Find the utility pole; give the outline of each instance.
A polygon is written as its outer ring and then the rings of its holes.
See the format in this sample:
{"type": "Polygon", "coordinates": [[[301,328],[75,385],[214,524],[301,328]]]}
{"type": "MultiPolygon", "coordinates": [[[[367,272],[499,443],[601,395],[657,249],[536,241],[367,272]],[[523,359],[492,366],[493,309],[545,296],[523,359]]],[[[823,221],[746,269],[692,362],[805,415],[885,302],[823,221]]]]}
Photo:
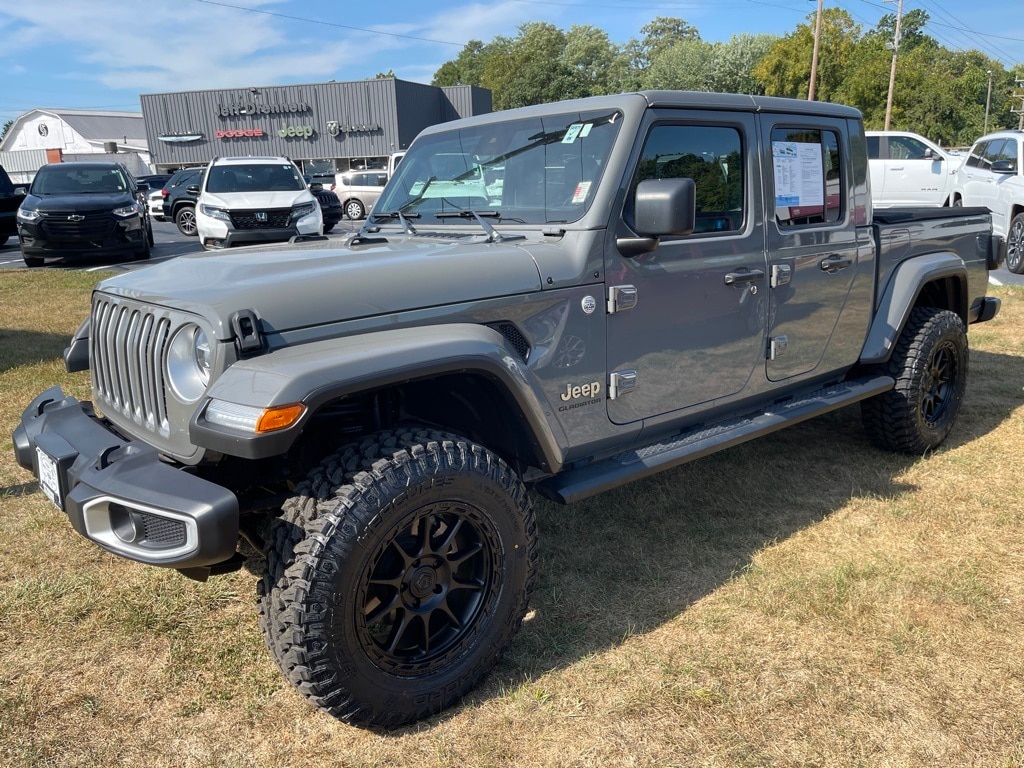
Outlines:
{"type": "MultiPolygon", "coordinates": [[[[1020,90],[1013,93],[1012,98],[1021,100],[1021,105],[1018,107],[1011,108],[1011,112],[1020,115],[1018,129],[1024,129],[1024,90],[1020,90]]],[[[1024,79],[1016,79],[1015,82],[1018,89],[1024,88],[1024,79]]]]}
{"type": "MultiPolygon", "coordinates": [[[[897,60],[897,56],[900,39],[903,0],[898,0],[898,6],[893,45],[893,52],[890,75],[886,111],[884,128],[887,132],[890,128],[897,60]]],[[[891,0],[884,0],[884,2],[891,2],[891,0]]]]}
{"type": "Polygon", "coordinates": [[[823,0],[817,0],[817,10],[815,26],[813,48],[808,100],[815,101],[816,83],[822,20],[822,12],[823,0]]]}
{"type": "Polygon", "coordinates": [[[990,108],[992,87],[992,71],[991,69],[987,71],[988,77],[988,86],[986,104],[984,126],[983,133],[988,134],[988,129],[990,108]]]}

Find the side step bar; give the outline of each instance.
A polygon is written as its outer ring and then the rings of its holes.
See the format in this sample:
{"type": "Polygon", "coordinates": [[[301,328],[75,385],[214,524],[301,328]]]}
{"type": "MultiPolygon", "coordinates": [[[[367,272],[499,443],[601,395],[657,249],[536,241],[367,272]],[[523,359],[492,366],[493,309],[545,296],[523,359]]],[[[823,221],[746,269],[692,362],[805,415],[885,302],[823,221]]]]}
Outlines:
{"type": "Polygon", "coordinates": [[[891,376],[874,376],[844,382],[813,391],[798,393],[791,398],[746,415],[709,425],[703,424],[661,442],[636,448],[597,462],[566,471],[539,484],[536,489],[544,497],[565,504],[571,503],[624,484],[728,448],[788,426],[888,391],[896,384],[891,376]]]}

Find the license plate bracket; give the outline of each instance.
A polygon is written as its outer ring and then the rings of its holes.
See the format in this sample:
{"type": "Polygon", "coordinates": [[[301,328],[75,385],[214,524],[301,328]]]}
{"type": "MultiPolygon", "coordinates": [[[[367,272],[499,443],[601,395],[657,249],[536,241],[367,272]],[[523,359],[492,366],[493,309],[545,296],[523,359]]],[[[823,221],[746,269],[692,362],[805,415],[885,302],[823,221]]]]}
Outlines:
{"type": "Polygon", "coordinates": [[[63,438],[50,432],[38,435],[36,442],[37,475],[41,489],[56,507],[64,512],[66,498],[69,491],[68,472],[78,455],[77,451],[63,438]]]}

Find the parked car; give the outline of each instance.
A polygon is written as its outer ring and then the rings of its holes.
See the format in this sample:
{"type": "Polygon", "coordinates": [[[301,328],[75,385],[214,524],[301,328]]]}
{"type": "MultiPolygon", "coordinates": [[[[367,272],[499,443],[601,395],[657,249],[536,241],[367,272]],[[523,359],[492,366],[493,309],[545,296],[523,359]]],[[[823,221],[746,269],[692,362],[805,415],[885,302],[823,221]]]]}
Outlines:
{"type": "Polygon", "coordinates": [[[343,211],[340,200],[336,194],[328,188],[324,187],[323,183],[315,176],[304,175],[304,178],[309,186],[311,192],[320,205],[325,234],[331,232],[343,217],[343,211]]]}
{"type": "Polygon", "coordinates": [[[323,219],[320,207],[295,164],[285,157],[225,157],[215,159],[207,168],[200,185],[190,185],[188,190],[198,192],[196,207],[196,228],[203,249],[224,248],[243,243],[285,241],[297,235],[323,235],[323,219]]]}
{"type": "Polygon", "coordinates": [[[956,175],[953,192],[953,205],[982,206],[991,209],[994,233],[1005,238],[1005,258],[1007,269],[1018,274],[1024,273],[1024,172],[1022,168],[1024,130],[1005,130],[986,135],[976,141],[956,175]]]}
{"type": "Polygon", "coordinates": [[[165,220],[173,221],[181,233],[187,236],[196,236],[195,208],[196,195],[188,193],[188,188],[197,185],[201,179],[205,167],[195,167],[178,170],[163,187],[163,215],[165,220]]]}
{"type": "Polygon", "coordinates": [[[25,196],[24,190],[15,186],[4,168],[0,165],[0,246],[4,245],[10,237],[16,235],[17,231],[16,213],[25,196]]]}
{"type": "Polygon", "coordinates": [[[119,255],[127,253],[137,260],[150,257],[153,240],[152,227],[144,195],[133,177],[120,162],[69,162],[48,164],[39,169],[17,213],[18,232],[24,261],[28,267],[41,266],[46,258],[86,255],[119,255]]]}
{"type": "Polygon", "coordinates": [[[384,171],[374,170],[350,171],[337,174],[333,190],[338,196],[341,201],[344,212],[349,219],[356,220],[363,219],[379,198],[388,179],[388,174],[384,171]]]}
{"type": "Polygon", "coordinates": [[[954,156],[926,138],[916,133],[899,131],[866,131],[873,203],[876,208],[907,206],[949,206],[955,171],[964,158],[954,156]]]}
{"type": "Polygon", "coordinates": [[[136,180],[140,186],[145,185],[148,189],[145,193],[149,214],[152,220],[161,221],[165,220],[163,213],[163,202],[164,196],[163,189],[165,185],[171,178],[172,174],[155,174],[151,175],[136,176],[136,180]]]}

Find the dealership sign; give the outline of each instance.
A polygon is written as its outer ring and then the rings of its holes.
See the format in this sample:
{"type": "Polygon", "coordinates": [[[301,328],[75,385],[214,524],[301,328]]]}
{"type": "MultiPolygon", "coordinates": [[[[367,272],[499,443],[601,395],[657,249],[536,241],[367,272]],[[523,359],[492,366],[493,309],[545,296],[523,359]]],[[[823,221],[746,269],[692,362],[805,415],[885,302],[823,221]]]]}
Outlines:
{"type": "Polygon", "coordinates": [[[282,138],[292,137],[305,138],[310,138],[314,133],[314,128],[309,125],[283,125],[278,132],[278,136],[282,138]]]}
{"type": "Polygon", "coordinates": [[[233,129],[217,130],[214,134],[217,139],[250,138],[261,138],[266,135],[262,128],[250,128],[248,129],[233,129]]]}
{"type": "Polygon", "coordinates": [[[235,102],[226,105],[216,104],[216,115],[223,117],[253,115],[270,115],[306,112],[311,109],[307,102],[260,103],[252,102],[235,102]]]}

